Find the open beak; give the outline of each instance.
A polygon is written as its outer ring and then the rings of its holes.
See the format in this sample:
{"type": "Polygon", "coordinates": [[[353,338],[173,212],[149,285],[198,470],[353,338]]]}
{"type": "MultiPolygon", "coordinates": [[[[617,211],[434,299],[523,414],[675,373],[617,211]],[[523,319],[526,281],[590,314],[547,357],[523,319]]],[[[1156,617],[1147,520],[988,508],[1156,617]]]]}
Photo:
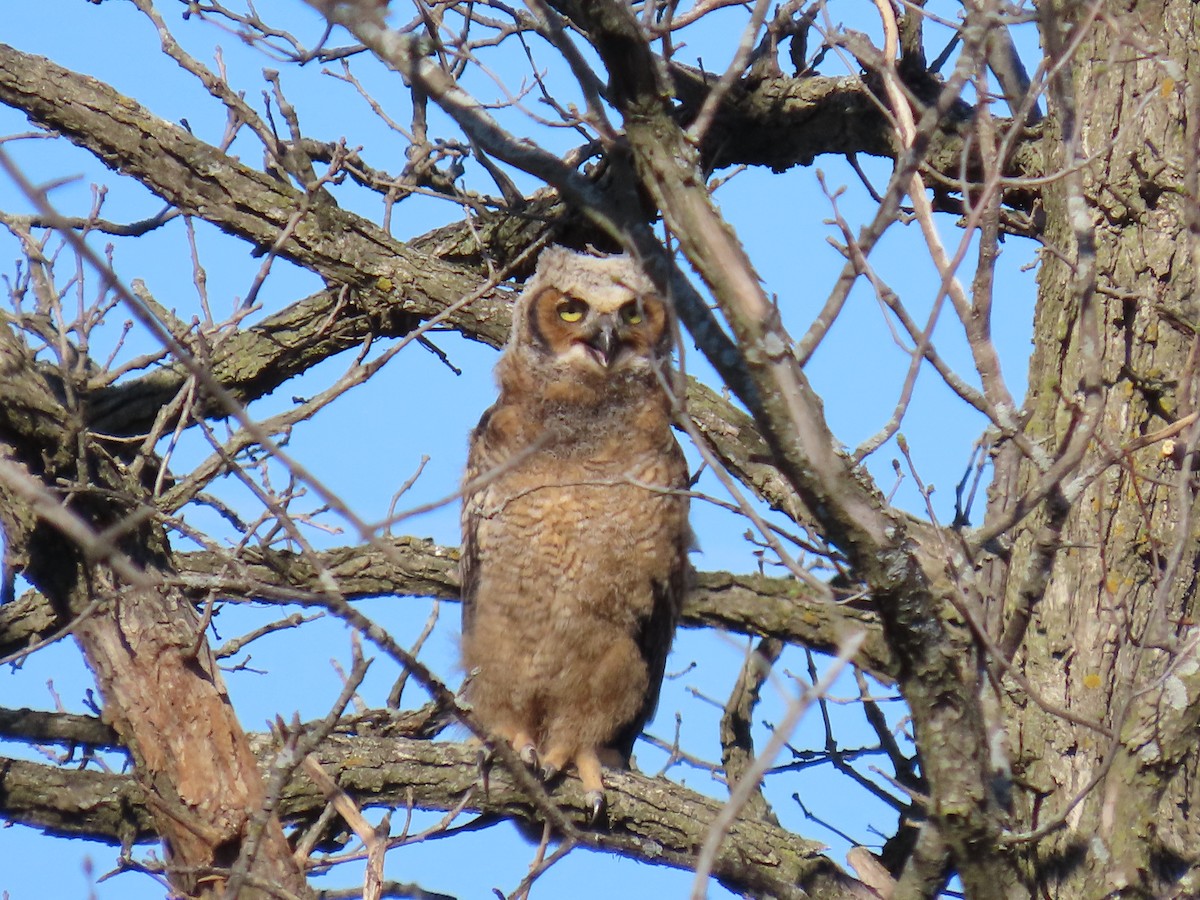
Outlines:
{"type": "Polygon", "coordinates": [[[595,353],[598,359],[607,369],[612,363],[620,344],[615,324],[609,317],[606,316],[599,321],[595,333],[588,338],[586,343],[595,353]]]}

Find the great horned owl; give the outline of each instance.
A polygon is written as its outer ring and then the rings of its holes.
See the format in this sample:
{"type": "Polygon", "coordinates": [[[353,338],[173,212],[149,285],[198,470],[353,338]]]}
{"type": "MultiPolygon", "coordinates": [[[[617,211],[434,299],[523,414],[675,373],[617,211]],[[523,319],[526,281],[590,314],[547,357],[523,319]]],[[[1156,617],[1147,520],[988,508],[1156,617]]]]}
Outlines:
{"type": "Polygon", "coordinates": [[[626,767],[635,739],[655,709],[685,587],[689,544],[687,464],[670,428],[670,401],[662,386],[672,343],[668,306],[627,256],[600,258],[553,247],[542,252],[534,274],[515,307],[511,337],[496,367],[500,396],[472,432],[464,492],[462,568],[464,669],[469,673],[467,696],[482,723],[548,779],[574,763],[595,816],[604,804],[601,764],[626,767]]]}

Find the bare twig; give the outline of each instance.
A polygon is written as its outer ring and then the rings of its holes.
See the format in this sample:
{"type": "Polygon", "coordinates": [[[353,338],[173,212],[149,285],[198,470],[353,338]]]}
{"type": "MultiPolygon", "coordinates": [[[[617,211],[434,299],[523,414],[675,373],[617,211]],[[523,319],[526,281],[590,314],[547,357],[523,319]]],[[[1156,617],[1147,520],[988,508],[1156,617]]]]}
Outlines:
{"type": "Polygon", "coordinates": [[[845,640],[837,657],[819,683],[793,700],[766,746],[733,787],[730,798],[708,830],[697,861],[691,896],[695,900],[703,900],[706,896],[706,884],[719,848],[729,828],[757,788],[761,778],[811,704],[818,697],[823,696],[861,645],[864,637],[861,633],[849,637],[845,640]]]}

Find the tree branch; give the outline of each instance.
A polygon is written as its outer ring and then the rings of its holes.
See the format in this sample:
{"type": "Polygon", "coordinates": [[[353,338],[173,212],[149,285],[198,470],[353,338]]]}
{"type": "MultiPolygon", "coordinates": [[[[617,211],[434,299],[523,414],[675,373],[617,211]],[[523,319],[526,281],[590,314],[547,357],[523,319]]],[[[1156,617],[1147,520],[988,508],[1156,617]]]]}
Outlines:
{"type": "MultiPolygon", "coordinates": [[[[393,595],[428,596],[453,601],[459,600],[458,551],[420,538],[402,537],[395,540],[388,553],[375,546],[341,547],[310,555],[281,551],[247,550],[238,560],[221,553],[201,552],[178,554],[174,560],[186,593],[198,599],[214,592],[222,596],[282,603],[307,602],[318,606],[325,602],[322,576],[331,575],[347,600],[393,595]]],[[[836,653],[841,637],[854,630],[868,635],[854,663],[887,684],[895,678],[895,669],[876,616],[860,604],[834,604],[808,597],[804,586],[796,579],[702,571],[685,602],[682,623],[685,627],[715,627],[723,630],[778,639],[828,653],[836,653]]],[[[0,607],[0,658],[53,634],[58,624],[43,597],[31,591],[14,602],[0,607]]]]}
{"type": "MultiPolygon", "coordinates": [[[[265,250],[272,249],[306,194],[244,165],[98,81],[63,68],[46,59],[0,44],[0,101],[24,111],[31,121],[60,133],[122,173],[133,177],[171,204],[265,250]]],[[[349,285],[356,289],[355,302],[389,318],[405,314],[430,319],[479,287],[477,274],[413,250],[391,237],[371,222],[324,201],[311,201],[310,214],[300,218],[276,253],[317,273],[333,285],[349,285]]],[[[506,323],[497,313],[508,308],[509,298],[500,290],[480,299],[451,315],[447,323],[471,336],[485,336],[497,345],[504,340],[506,323]]]]}
{"type": "MultiPolygon", "coordinates": [[[[332,735],[315,752],[321,765],[360,806],[407,806],[444,810],[456,808],[467,797],[465,808],[489,815],[541,824],[535,807],[501,770],[493,770],[486,794],[480,791],[476,748],[471,745],[366,736],[332,735]]],[[[114,843],[153,840],[155,835],[140,792],[130,777],[56,767],[14,760],[0,760],[0,795],[5,818],[50,832],[114,843]]],[[[619,853],[645,862],[690,870],[706,829],[723,804],[675,784],[630,772],[608,772],[605,779],[609,821],[603,830],[582,832],[591,849],[619,853]]],[[[714,865],[714,875],[731,890],[783,897],[866,898],[873,896],[820,853],[821,845],[764,823],[742,818],[735,823],[714,865]]],[[[315,819],[325,806],[325,795],[301,773],[292,781],[280,799],[279,814],[287,822],[315,819]]],[[[590,816],[577,778],[560,781],[552,796],[581,830],[590,816]]],[[[272,749],[270,738],[259,736],[251,740],[261,759],[272,749]]]]}

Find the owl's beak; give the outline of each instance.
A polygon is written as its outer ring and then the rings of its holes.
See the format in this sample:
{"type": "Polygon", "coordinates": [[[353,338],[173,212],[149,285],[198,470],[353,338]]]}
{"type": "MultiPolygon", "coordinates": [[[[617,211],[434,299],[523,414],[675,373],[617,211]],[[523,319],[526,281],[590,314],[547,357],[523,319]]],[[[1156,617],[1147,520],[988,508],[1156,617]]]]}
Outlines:
{"type": "Polygon", "coordinates": [[[596,330],[586,341],[587,345],[595,351],[600,362],[607,368],[611,366],[620,344],[615,322],[605,315],[598,323],[596,330]]]}

